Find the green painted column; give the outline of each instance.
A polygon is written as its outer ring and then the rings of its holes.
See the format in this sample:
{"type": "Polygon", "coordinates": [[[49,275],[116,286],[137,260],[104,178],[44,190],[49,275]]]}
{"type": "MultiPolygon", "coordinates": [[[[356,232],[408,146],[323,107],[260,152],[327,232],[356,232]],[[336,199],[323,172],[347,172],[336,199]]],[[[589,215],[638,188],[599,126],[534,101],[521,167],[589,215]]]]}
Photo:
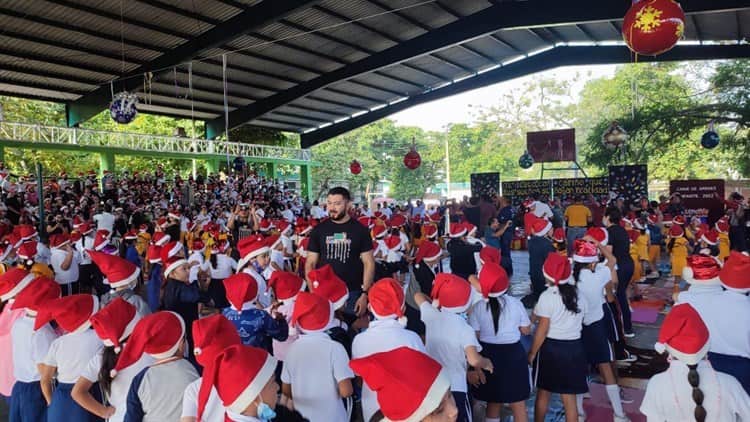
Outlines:
{"type": "Polygon", "coordinates": [[[265,173],[267,177],[274,178],[277,176],[277,164],[274,162],[268,162],[270,163],[266,163],[266,171],[265,173]]]}
{"type": "Polygon", "coordinates": [[[214,159],[213,158],[206,160],[206,166],[208,175],[213,174],[218,174],[219,172],[220,167],[220,163],[218,159],[214,159]]]}
{"type": "Polygon", "coordinates": [[[99,173],[100,179],[103,174],[105,170],[107,170],[114,173],[115,169],[115,156],[114,152],[99,152],[100,162],[100,175],[99,173]]]}
{"type": "Polygon", "coordinates": [[[310,201],[312,201],[313,192],[312,175],[311,169],[309,165],[300,165],[300,175],[301,187],[300,191],[302,196],[307,198],[310,201]]]}

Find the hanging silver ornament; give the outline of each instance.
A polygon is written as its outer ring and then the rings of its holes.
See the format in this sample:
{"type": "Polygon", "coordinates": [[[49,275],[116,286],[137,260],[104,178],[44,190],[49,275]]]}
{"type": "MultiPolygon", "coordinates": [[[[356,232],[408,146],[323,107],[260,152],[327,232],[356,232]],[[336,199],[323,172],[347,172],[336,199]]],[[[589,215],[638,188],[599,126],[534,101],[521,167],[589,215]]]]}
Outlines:
{"type": "Polygon", "coordinates": [[[131,123],[137,115],[138,111],[137,112],[138,99],[137,95],[123,90],[122,92],[115,94],[112,101],[109,106],[111,118],[118,123],[123,124],[131,123]]]}
{"type": "Polygon", "coordinates": [[[620,126],[619,126],[618,122],[614,121],[610,125],[605,131],[602,136],[602,142],[604,146],[608,149],[615,149],[620,148],[625,145],[628,139],[628,135],[626,131],[620,126]]]}

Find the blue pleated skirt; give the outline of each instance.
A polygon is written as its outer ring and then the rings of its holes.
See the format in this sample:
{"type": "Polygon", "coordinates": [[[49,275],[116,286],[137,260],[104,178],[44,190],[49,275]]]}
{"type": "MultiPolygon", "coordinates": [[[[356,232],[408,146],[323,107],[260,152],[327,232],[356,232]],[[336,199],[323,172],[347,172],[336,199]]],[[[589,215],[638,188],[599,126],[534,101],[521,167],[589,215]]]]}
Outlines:
{"type": "MultiPolygon", "coordinates": [[[[71,394],[74,384],[59,383],[53,393],[52,401],[47,410],[47,422],[68,422],[72,421],[81,422],[100,422],[102,419],[86,410],[76,403],[71,396],[71,394]]],[[[92,386],[92,391],[98,391],[98,388],[92,386]]]]}
{"type": "Polygon", "coordinates": [[[16,381],[12,389],[9,413],[9,422],[47,422],[47,409],[46,402],[41,392],[40,382],[33,382],[29,383],[16,381]]]}

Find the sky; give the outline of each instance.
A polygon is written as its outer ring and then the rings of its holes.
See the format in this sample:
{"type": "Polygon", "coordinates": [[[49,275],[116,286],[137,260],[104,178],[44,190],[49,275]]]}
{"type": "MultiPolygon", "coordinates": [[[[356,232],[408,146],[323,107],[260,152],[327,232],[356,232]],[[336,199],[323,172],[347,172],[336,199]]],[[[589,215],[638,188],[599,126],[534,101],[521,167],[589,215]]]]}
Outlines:
{"type": "Polygon", "coordinates": [[[573,92],[576,97],[580,94],[586,81],[603,77],[611,77],[615,73],[616,65],[598,65],[596,66],[571,66],[559,68],[492,85],[410,108],[389,117],[399,125],[420,127],[425,130],[434,131],[442,130],[446,125],[453,123],[473,123],[476,117],[479,108],[494,106],[504,93],[518,87],[522,86],[524,82],[542,77],[550,77],[561,80],[571,79],[578,72],[582,77],[573,87],[573,92]]]}

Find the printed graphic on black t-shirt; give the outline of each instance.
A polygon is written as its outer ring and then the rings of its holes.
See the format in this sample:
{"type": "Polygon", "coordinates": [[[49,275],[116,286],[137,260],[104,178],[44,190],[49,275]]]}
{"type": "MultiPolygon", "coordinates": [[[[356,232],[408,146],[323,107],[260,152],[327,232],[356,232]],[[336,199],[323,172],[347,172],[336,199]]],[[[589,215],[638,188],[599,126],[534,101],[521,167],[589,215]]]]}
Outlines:
{"type": "Polygon", "coordinates": [[[372,242],[369,230],[357,221],[351,220],[340,224],[327,220],[315,227],[311,233],[308,251],[320,254],[318,266],[330,264],[337,275],[346,282],[349,290],[360,290],[363,276],[363,264],[360,258],[361,253],[372,250],[372,242]]]}

